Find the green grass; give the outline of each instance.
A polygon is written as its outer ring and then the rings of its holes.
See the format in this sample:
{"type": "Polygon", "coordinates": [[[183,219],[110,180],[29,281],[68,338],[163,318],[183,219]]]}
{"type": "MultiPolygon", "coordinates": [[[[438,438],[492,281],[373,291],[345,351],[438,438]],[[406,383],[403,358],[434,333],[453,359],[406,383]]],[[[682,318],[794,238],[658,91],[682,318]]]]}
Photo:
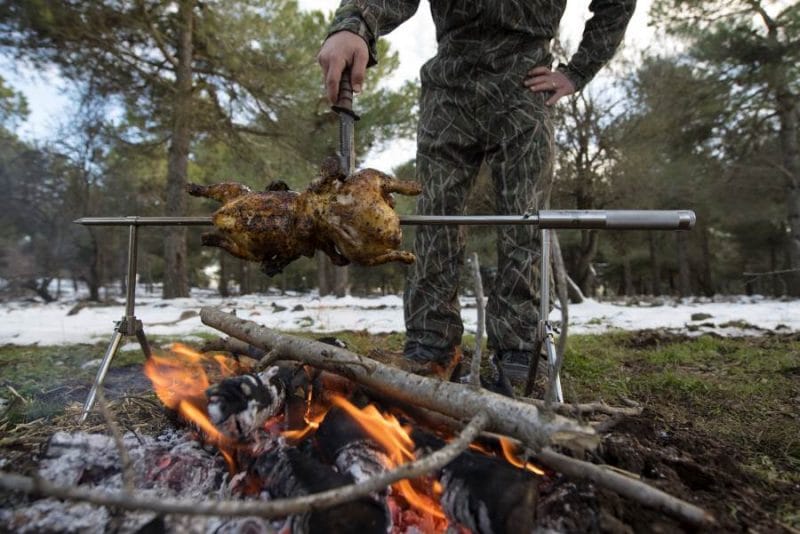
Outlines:
{"type": "Polygon", "coordinates": [[[642,402],[670,423],[679,424],[690,422],[694,427],[728,442],[744,454],[749,467],[768,476],[780,475],[800,481],[800,426],[797,416],[800,399],[800,340],[779,337],[740,339],[720,339],[709,336],[652,346],[638,346],[632,334],[611,334],[600,336],[575,336],[570,339],[562,380],[566,395],[574,400],[588,401],[600,398],[615,404],[625,397],[642,402]]]}

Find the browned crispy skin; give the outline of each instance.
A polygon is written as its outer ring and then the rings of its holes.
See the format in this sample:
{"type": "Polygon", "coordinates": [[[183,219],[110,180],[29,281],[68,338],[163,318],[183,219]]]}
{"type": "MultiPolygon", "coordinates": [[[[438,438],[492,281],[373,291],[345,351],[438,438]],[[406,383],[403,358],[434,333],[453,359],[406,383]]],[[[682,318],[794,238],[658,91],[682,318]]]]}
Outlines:
{"type": "Polygon", "coordinates": [[[322,166],[322,173],[305,191],[298,193],[277,185],[264,192],[254,192],[246,186],[235,183],[224,183],[207,186],[189,184],[186,189],[191,195],[212,198],[224,204],[214,213],[212,220],[217,232],[203,234],[202,243],[208,246],[217,246],[242,259],[261,262],[263,271],[270,276],[280,273],[284,267],[302,255],[312,257],[316,249],[322,250],[339,266],[350,262],[369,266],[395,261],[411,263],[416,259],[412,253],[398,250],[402,236],[391,193],[415,195],[422,191],[416,182],[397,180],[375,169],[365,169],[345,178],[329,159],[322,166]]]}

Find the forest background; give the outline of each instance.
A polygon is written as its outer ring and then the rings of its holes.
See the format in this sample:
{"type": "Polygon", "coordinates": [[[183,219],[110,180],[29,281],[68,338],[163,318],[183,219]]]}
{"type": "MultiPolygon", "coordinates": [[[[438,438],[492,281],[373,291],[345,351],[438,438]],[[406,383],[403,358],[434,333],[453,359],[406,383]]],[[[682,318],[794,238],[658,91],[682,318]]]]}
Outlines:
{"type": "MultiPolygon", "coordinates": [[[[289,0],[107,0],[92,2],[0,0],[0,54],[21,69],[55,72],[70,84],[74,109],[50,135],[33,139],[20,133],[31,104],[8,80],[0,79],[0,289],[7,298],[34,292],[47,301],[60,297],[51,282],[59,279],[87,289],[90,300],[101,300],[124,287],[126,233],[114,228],[86,228],[71,223],[77,217],[99,215],[209,215],[215,206],[188,197],[183,190],[185,182],[241,181],[258,190],[278,178],[301,190],[314,176],[321,159],[337,151],[337,120],[323,96],[321,75],[314,59],[331,14],[305,10],[289,0]]],[[[693,232],[560,232],[567,272],[586,296],[747,293],[800,297],[800,5],[794,2],[654,0],[646,16],[660,43],[633,58],[621,54],[607,69],[606,79],[556,107],[558,158],[549,206],[566,209],[694,209],[699,221],[693,232]]],[[[354,294],[395,293],[402,289],[405,270],[399,265],[334,271],[322,257],[298,261],[274,278],[266,278],[256,267],[200,245],[200,228],[143,230],[140,237],[139,281],[160,290],[164,298],[187,297],[191,287],[215,286],[220,294],[260,292],[272,288],[354,294]]],[[[379,65],[369,71],[365,92],[358,96],[357,157],[414,136],[418,83],[383,84],[400,66],[398,53],[382,40],[379,65]]],[[[468,229],[469,251],[478,251],[488,279],[496,256],[491,228],[468,229]]],[[[494,213],[489,175],[482,170],[466,213],[494,213]]],[[[388,171],[402,178],[415,178],[412,159],[388,171]]],[[[399,211],[413,213],[413,200],[400,199],[399,211]]],[[[555,43],[556,55],[564,61],[567,49],[555,43]]],[[[407,248],[414,229],[405,229],[407,248]]]]}

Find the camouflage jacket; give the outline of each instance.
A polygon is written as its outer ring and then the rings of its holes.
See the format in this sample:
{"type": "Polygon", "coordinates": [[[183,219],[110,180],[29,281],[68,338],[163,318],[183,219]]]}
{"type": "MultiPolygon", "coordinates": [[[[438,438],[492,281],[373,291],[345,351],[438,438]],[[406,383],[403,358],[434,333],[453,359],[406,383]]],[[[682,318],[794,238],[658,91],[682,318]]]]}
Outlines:
{"type": "MultiPolygon", "coordinates": [[[[454,75],[460,72],[456,65],[473,68],[477,65],[492,68],[501,67],[503,58],[528,53],[531,49],[544,47],[554,37],[566,5],[566,0],[430,0],[431,10],[437,33],[438,49],[437,56],[426,68],[436,70],[438,61],[454,75]]],[[[594,16],[587,22],[578,50],[568,64],[558,66],[580,90],[613,55],[621,40],[635,7],[635,0],[592,0],[589,7],[594,16]]],[[[365,39],[369,48],[371,65],[376,63],[376,39],[391,31],[414,14],[419,6],[420,0],[343,0],[335,15],[329,34],[344,30],[352,31],[365,39]]]]}

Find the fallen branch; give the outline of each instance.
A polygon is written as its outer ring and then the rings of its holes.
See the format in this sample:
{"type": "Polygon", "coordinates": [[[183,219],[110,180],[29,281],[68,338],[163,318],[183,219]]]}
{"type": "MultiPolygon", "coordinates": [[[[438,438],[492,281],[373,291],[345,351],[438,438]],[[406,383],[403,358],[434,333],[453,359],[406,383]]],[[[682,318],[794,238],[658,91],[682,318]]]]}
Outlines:
{"type": "MultiPolygon", "coordinates": [[[[556,292],[560,305],[561,320],[560,323],[560,331],[556,347],[556,360],[553,372],[553,378],[559,376],[563,364],[563,360],[568,338],[569,320],[569,303],[567,287],[567,276],[557,232],[553,231],[551,235],[551,252],[556,290],[556,292]]],[[[552,399],[555,398],[554,388],[555,384],[555,380],[550,380],[548,384],[548,393],[546,398],[552,399]]]]}
{"type": "Polygon", "coordinates": [[[135,486],[135,477],[133,469],[133,464],[124,443],[123,436],[108,407],[102,388],[98,388],[97,395],[97,405],[100,411],[108,429],[112,436],[120,458],[123,484],[123,488],[126,493],[132,494],[135,486]]]}
{"type": "Polygon", "coordinates": [[[640,415],[643,409],[640,405],[633,406],[619,407],[611,406],[601,401],[597,401],[589,403],[565,403],[547,402],[543,400],[530,398],[519,398],[520,401],[534,405],[541,409],[550,409],[562,415],[576,417],[584,414],[599,413],[613,416],[617,415],[630,416],[640,415]]]}
{"type": "Polygon", "coordinates": [[[203,323],[260,348],[275,351],[283,359],[297,361],[344,376],[377,391],[388,397],[439,412],[459,420],[465,420],[484,410],[490,417],[489,425],[492,430],[518,439],[531,449],[537,450],[557,439],[566,441],[578,439],[589,445],[596,441],[594,430],[575,421],[553,414],[542,415],[537,407],[484,390],[476,390],[472,387],[412,374],[356,354],[344,349],[289,335],[278,333],[252,322],[212,308],[203,308],[200,316],[203,323]]]}
{"type": "Polygon", "coordinates": [[[478,253],[472,253],[472,263],[475,285],[475,294],[477,310],[477,328],[475,340],[475,348],[471,364],[470,373],[470,384],[477,389],[481,387],[480,378],[481,354],[484,331],[485,317],[484,295],[478,253]]]}
{"type": "Polygon", "coordinates": [[[42,479],[0,472],[0,489],[63,499],[86,502],[101,506],[109,506],[127,510],[143,510],[161,513],[201,516],[220,516],[237,517],[252,516],[264,518],[282,517],[326,508],[354,500],[384,489],[399,480],[418,477],[443,467],[464,451],[478,435],[489,419],[485,412],[480,412],[474,417],[457,438],[442,448],[421,459],[405,464],[393,470],[360,483],[300,497],[270,501],[198,501],[194,499],[143,498],[123,492],[111,492],[74,486],[70,487],[56,485],[42,479]]]}
{"type": "Polygon", "coordinates": [[[709,526],[716,523],[714,517],[706,511],[692,504],[672,496],[645,483],[597,465],[565,456],[547,447],[537,453],[536,458],[545,465],[569,477],[585,480],[589,480],[602,487],[608,489],[642,504],[658,510],[695,526],[709,526]]]}

